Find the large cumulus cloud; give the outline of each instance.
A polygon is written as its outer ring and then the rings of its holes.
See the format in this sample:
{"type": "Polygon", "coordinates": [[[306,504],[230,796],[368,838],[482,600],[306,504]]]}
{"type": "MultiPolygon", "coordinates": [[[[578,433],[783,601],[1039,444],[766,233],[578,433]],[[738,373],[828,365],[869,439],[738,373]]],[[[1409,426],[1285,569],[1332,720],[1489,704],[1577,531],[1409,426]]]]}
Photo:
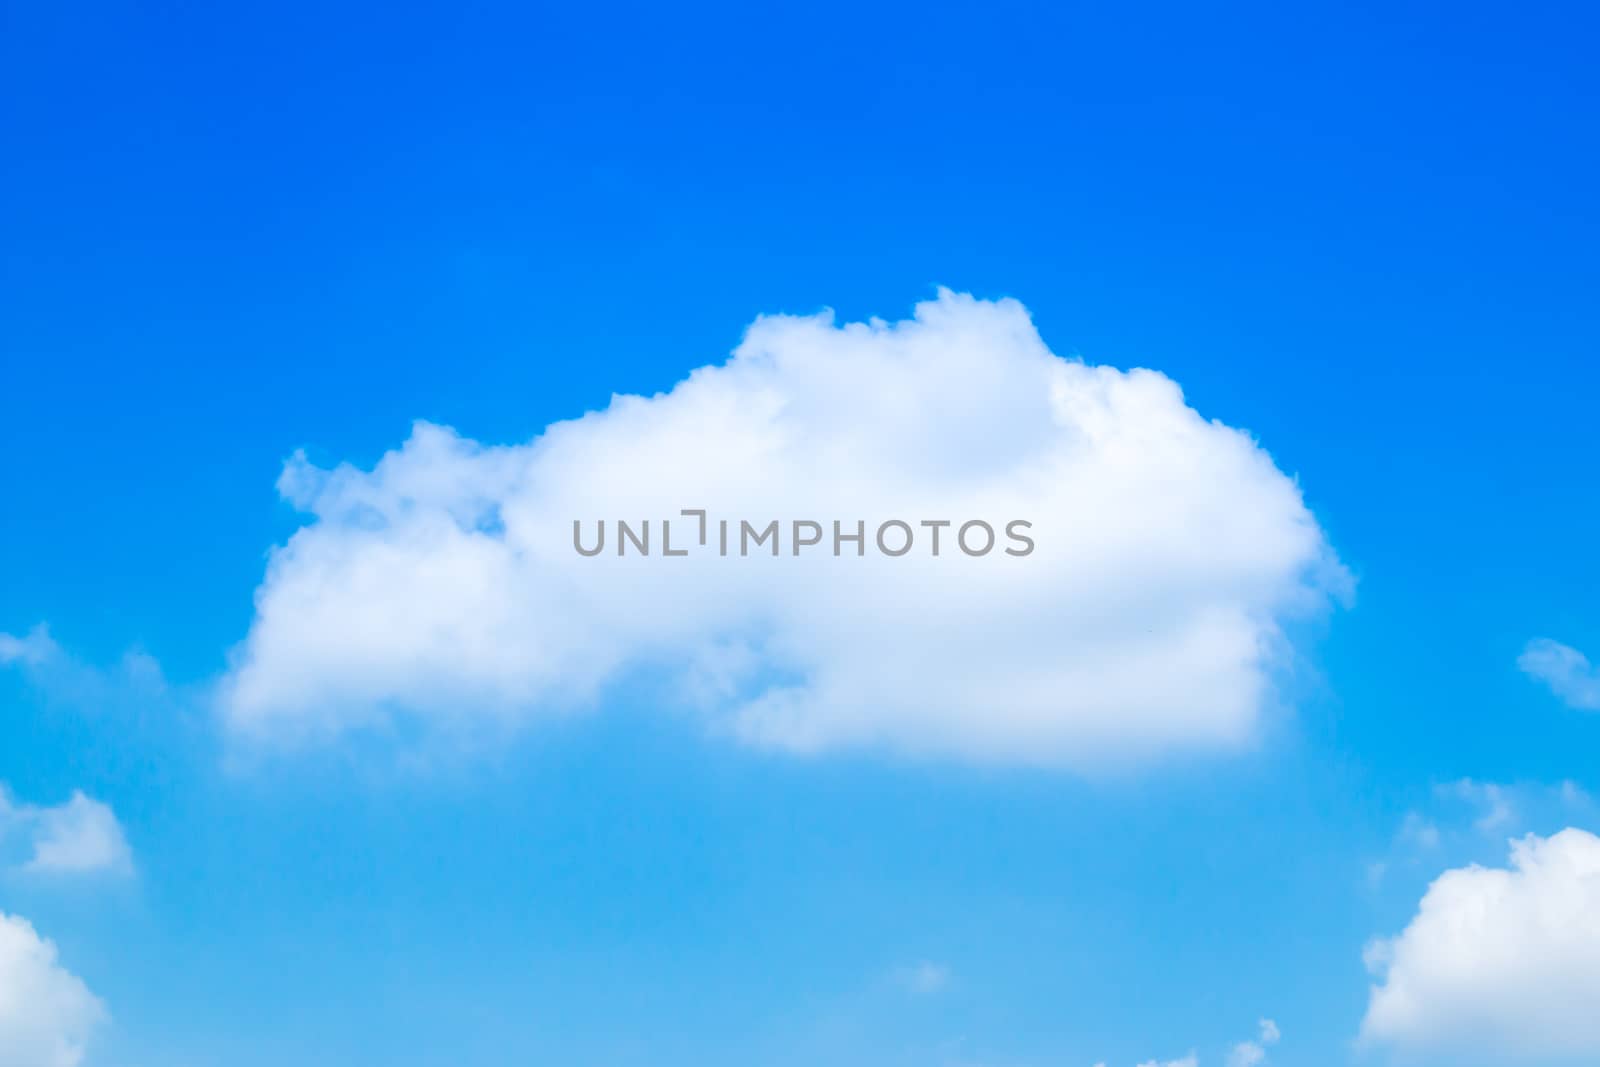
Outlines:
{"type": "Polygon", "coordinates": [[[615,397],[605,410],[549,426],[528,444],[488,447],[426,422],[371,470],[289,462],[278,488],[311,519],[272,555],[251,626],[221,691],[226,720],[242,735],[276,741],[324,738],[358,726],[472,730],[586,706],[624,681],[664,704],[697,708],[712,726],[753,744],[805,751],[861,745],[960,758],[1068,765],[1142,756],[1178,747],[1227,748],[1251,739],[1289,649],[1284,621],[1319,611],[1346,580],[1297,486],[1250,436],[1190,409],[1176,383],[1153,370],[1121,370],[1053,356],[1021,305],[942,292],[907,321],[836,324],[830,315],[758,318],[728,362],[699,369],[665,395],[615,397]],[[660,520],[673,517],[675,545],[690,541],[695,507],[721,518],[785,524],[781,555],[660,557],[660,520]],[[922,520],[1031,521],[1032,555],[967,557],[950,543],[934,558],[922,520]],[[656,554],[583,558],[573,550],[572,522],[653,520],[656,554]],[[866,557],[822,547],[792,556],[787,523],[867,522],[866,557]],[[916,527],[917,549],[890,559],[869,543],[877,523],[899,517],[916,527]]]}

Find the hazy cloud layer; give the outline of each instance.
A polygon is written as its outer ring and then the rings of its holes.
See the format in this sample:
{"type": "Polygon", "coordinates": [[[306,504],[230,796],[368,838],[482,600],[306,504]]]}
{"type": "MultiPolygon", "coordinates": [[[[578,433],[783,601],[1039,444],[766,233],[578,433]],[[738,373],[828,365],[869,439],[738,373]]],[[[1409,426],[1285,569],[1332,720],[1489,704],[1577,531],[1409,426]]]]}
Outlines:
{"type": "Polygon", "coordinates": [[[727,364],[699,369],[665,395],[614,397],[607,410],[550,426],[530,444],[489,448],[425,422],[371,471],[290,461],[278,486],[311,520],[271,557],[252,626],[221,689],[221,709],[238,737],[297,743],[360,728],[468,731],[586,706],[620,680],[643,684],[652,701],[696,708],[714,728],[756,745],[803,751],[863,746],[959,758],[1077,766],[1180,749],[1227,749],[1250,742],[1290,649],[1284,621],[1318,613],[1349,584],[1295,484],[1247,434],[1200,416],[1161,373],[1093,366],[1051,355],[1021,305],[942,293],[905,322],[835,324],[831,316],[759,318],[727,364]],[[661,520],[670,518],[676,547],[696,540],[684,508],[784,527],[781,555],[660,557],[661,520]],[[1032,555],[968,557],[952,545],[952,527],[935,559],[919,521],[985,519],[998,528],[1013,518],[1031,521],[1032,555]],[[573,550],[572,522],[652,519],[655,555],[582,557],[573,550]],[[916,528],[916,550],[890,559],[870,543],[877,523],[898,517],[916,528]],[[831,554],[831,521],[867,522],[867,555],[831,554]],[[814,519],[829,533],[821,547],[792,556],[788,523],[814,519]]]}
{"type": "Polygon", "coordinates": [[[923,961],[896,969],[893,975],[894,983],[909,993],[917,995],[930,995],[940,993],[947,989],[950,984],[952,976],[950,968],[944,964],[931,961],[923,961]]]}
{"type": "Polygon", "coordinates": [[[1556,696],[1571,707],[1584,710],[1600,710],[1600,671],[1578,650],[1555,641],[1541,638],[1528,643],[1518,661],[1519,667],[1526,673],[1545,684],[1556,696]]]}
{"type": "Polygon", "coordinates": [[[35,666],[44,662],[59,653],[59,647],[51,636],[46,625],[40,624],[22,636],[0,632],[0,665],[15,664],[35,666]]]}

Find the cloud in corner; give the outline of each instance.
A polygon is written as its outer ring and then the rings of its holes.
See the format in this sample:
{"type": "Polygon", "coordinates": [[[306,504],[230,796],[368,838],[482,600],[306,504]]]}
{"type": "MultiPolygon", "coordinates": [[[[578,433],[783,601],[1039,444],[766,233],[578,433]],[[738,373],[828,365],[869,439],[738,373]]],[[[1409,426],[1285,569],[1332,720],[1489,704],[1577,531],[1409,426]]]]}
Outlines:
{"type": "Polygon", "coordinates": [[[1570,827],[1545,839],[1531,834],[1513,842],[1507,868],[1469,866],[1445,871],[1426,891],[1410,924],[1398,935],[1369,944],[1365,961],[1376,977],[1361,1030],[1362,1041],[1416,1051],[1470,1051],[1509,1065],[1575,1058],[1588,1063],[1600,1058],[1600,1021],[1592,1007],[1600,1001],[1600,837],[1570,827]]]}
{"type": "Polygon", "coordinates": [[[27,920],[0,912],[0,1062],[9,1067],[78,1067],[83,1061],[92,1032],[106,1019],[104,1007],[82,980],[61,966],[54,943],[41,937],[27,920]]]}

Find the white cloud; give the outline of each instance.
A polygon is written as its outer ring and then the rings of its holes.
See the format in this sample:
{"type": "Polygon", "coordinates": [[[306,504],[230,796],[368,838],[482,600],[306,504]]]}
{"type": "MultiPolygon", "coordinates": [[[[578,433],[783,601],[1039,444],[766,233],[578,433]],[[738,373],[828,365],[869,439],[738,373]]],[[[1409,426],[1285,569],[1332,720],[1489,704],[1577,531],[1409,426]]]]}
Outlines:
{"type": "Polygon", "coordinates": [[[1529,642],[1518,659],[1519,668],[1532,677],[1541,681],[1559,698],[1571,707],[1586,710],[1600,710],[1600,672],[1579,650],[1549,639],[1540,638],[1529,642]]]}
{"type": "Polygon", "coordinates": [[[1468,866],[1445,872],[1426,891],[1415,917],[1400,935],[1369,944],[1365,959],[1380,981],[1373,986],[1362,1030],[1364,1040],[1418,1048],[1471,1047],[1519,1064],[1541,1057],[1600,1055],[1600,945],[1600,837],[1571,827],[1546,839],[1531,835],[1513,843],[1509,869],[1468,866]]]}
{"type": "Polygon", "coordinates": [[[1263,1019],[1259,1021],[1259,1033],[1255,1040],[1239,1042],[1230,1050],[1227,1060],[1228,1067],[1255,1067],[1266,1062],[1267,1056],[1267,1049],[1279,1041],[1282,1033],[1272,1019],[1263,1019]]]}
{"type": "Polygon", "coordinates": [[[40,937],[26,920],[0,912],[0,1063],[7,1067],[75,1067],[82,1062],[90,1034],[106,1015],[100,1002],[78,978],[60,966],[54,944],[40,937]]]}
{"type": "Polygon", "coordinates": [[[605,411],[553,425],[528,445],[486,447],[426,422],[372,470],[315,468],[299,455],[287,465],[278,487],[313,520],[273,553],[250,630],[220,691],[221,709],[238,737],[297,743],[363,727],[470,731],[590,705],[608,685],[644,680],[657,700],[694,704],[715,727],[754,745],[801,751],[864,746],[943,756],[1082,767],[1180,749],[1233,749],[1250,742],[1292,651],[1281,627],[1290,618],[1317,614],[1349,585],[1295,484],[1247,434],[1201,417],[1166,376],[1060,360],[1046,349],[1021,305],[942,293],[905,322],[835,325],[831,316],[759,318],[727,364],[699,369],[665,395],[615,397],[605,411]],[[660,558],[661,520],[671,518],[675,548],[699,537],[685,507],[756,525],[781,520],[782,557],[720,558],[707,548],[684,558],[660,558]],[[1031,520],[1032,555],[965,557],[944,529],[941,557],[931,558],[924,520],[1031,520]],[[583,519],[586,542],[599,519],[652,520],[654,556],[615,556],[579,557],[571,524],[583,519]],[[911,555],[886,559],[870,542],[880,521],[907,520],[919,540],[911,555]],[[831,523],[866,521],[868,556],[832,556],[831,523]],[[824,523],[824,546],[793,557],[791,521],[824,523]]]}
{"type": "Polygon", "coordinates": [[[32,857],[27,864],[27,870],[45,873],[86,873],[102,871],[128,874],[132,869],[131,853],[118,820],[110,807],[76,791],[69,801],[59,807],[39,810],[32,857]]]}
{"type": "Polygon", "coordinates": [[[16,804],[0,789],[0,839],[22,839],[27,855],[20,868],[26,872],[45,875],[132,874],[132,855],[120,824],[111,808],[77,791],[63,804],[53,807],[16,804]]]}
{"type": "Polygon", "coordinates": [[[59,653],[60,649],[49,633],[48,627],[41,623],[20,637],[0,631],[0,665],[19,663],[30,666],[36,666],[45,662],[59,653]]]}
{"type": "MultiPolygon", "coordinates": [[[[1280,1041],[1281,1034],[1277,1025],[1272,1019],[1261,1019],[1258,1024],[1258,1035],[1255,1040],[1239,1042],[1230,1049],[1227,1058],[1227,1067],[1255,1067],[1266,1062],[1266,1049],[1280,1041]]],[[[1199,1060],[1197,1053],[1191,1052],[1180,1059],[1164,1061],[1153,1059],[1142,1062],[1137,1067],[1198,1067],[1199,1060]]],[[[1106,1067],[1104,1061],[1097,1063],[1094,1067],[1106,1067]]]]}

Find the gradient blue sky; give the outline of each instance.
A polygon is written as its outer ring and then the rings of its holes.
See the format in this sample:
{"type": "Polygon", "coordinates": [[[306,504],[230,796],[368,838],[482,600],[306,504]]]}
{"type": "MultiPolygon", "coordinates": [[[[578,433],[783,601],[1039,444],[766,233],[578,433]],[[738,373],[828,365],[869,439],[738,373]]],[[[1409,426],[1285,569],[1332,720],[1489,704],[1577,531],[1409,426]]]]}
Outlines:
{"type": "MultiPolygon", "coordinates": [[[[0,780],[25,801],[55,805],[79,788],[113,806],[134,849],[135,878],[83,885],[0,878],[0,909],[28,916],[111,1009],[88,1063],[117,1065],[806,1064],[1131,1064],[1195,1051],[1214,1065],[1266,1015],[1284,1031],[1273,1064],[1388,1063],[1387,1052],[1352,1048],[1368,995],[1362,945],[1404,927],[1426,883],[1447,866],[1506,854],[1440,786],[1461,779],[1594,789],[1600,718],[1567,707],[1516,669],[1531,637],[1600,651],[1600,451],[1595,14],[1581,6],[1337,5],[617,7],[163,6],[8,3],[0,36],[0,501],[0,632],[44,623],[74,662],[0,673],[0,780]],[[534,727],[494,756],[400,769],[345,745],[261,764],[230,760],[207,694],[248,627],[267,552],[303,521],[273,491],[285,456],[371,464],[424,417],[488,442],[517,442],[624,392],[654,392],[727,353],[763,311],[902,317],[937,285],[1024,302],[1055,352],[1166,372],[1203,414],[1249,430],[1299,484],[1359,589],[1314,637],[1293,707],[1249,754],[1168,761],[1111,779],[855,755],[803,759],[741,750],[618,696],[596,715],[534,727]],[[1396,837],[1411,811],[1448,828],[1442,854],[1416,857],[1396,837]],[[949,970],[943,989],[918,992],[899,977],[924,961],[949,970]],[[118,666],[130,647],[159,661],[164,687],[118,666]]],[[[1526,803],[1527,830],[1584,823],[1526,803]]]]}

